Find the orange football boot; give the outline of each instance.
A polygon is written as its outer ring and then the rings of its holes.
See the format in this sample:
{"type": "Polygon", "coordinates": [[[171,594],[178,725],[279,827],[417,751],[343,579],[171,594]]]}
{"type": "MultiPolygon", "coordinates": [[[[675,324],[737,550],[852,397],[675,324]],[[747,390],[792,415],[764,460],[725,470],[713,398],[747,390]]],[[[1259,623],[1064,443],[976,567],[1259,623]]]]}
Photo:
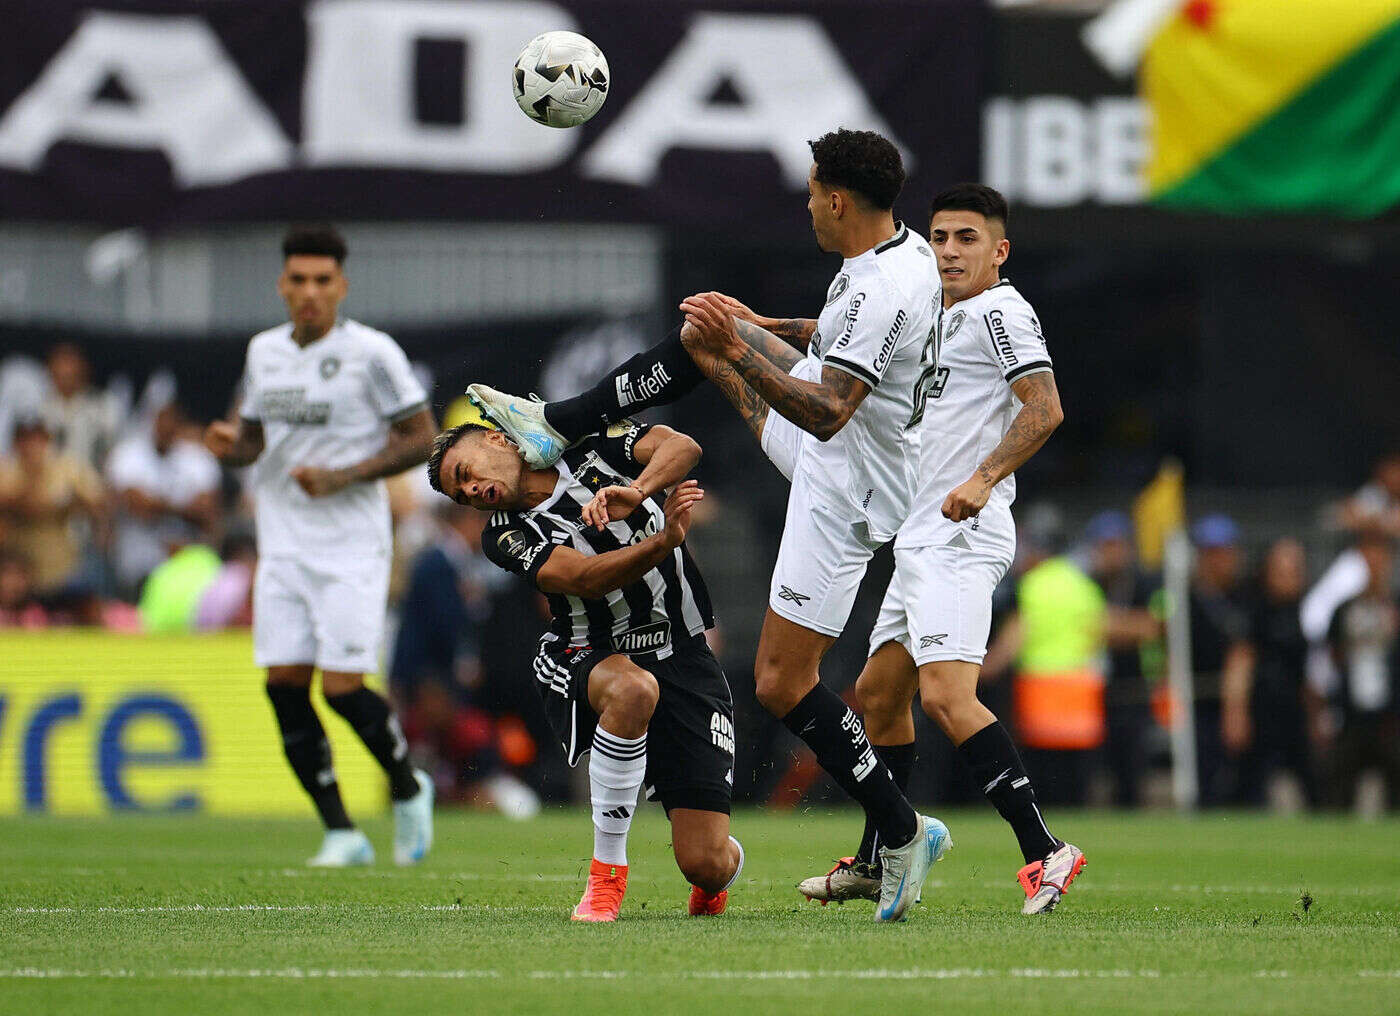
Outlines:
{"type": "Polygon", "coordinates": [[[571,915],[573,921],[596,923],[615,922],[618,917],[621,903],[626,891],[628,870],[627,865],[609,865],[594,859],[591,863],[588,879],[583,896],[571,915]]]}
{"type": "Polygon", "coordinates": [[[726,910],[728,895],[727,890],[721,890],[718,894],[710,895],[698,886],[692,886],[688,907],[690,916],[718,916],[726,910]]]}
{"type": "Polygon", "coordinates": [[[1025,865],[1018,873],[1017,878],[1027,898],[1022,910],[1023,914],[1029,915],[1052,912],[1087,862],[1083,853],[1074,845],[1066,843],[1052,852],[1043,860],[1038,860],[1025,865]]]}

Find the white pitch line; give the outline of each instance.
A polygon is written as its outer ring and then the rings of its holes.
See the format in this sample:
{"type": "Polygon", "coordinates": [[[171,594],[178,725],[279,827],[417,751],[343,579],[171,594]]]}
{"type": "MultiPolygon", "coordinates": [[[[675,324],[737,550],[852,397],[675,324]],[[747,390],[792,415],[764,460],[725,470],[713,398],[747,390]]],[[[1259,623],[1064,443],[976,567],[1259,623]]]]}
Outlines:
{"type": "Polygon", "coordinates": [[[70,915],[101,914],[134,915],[172,913],[199,913],[220,914],[250,912],[297,912],[366,910],[381,911],[395,911],[409,909],[424,911],[467,911],[484,910],[494,912],[554,912],[559,908],[542,905],[536,906],[455,904],[439,905],[417,904],[326,903],[320,904],[286,905],[256,904],[228,905],[185,904],[179,905],[68,907],[13,907],[4,912],[16,915],[70,915]]]}
{"type": "MultiPolygon", "coordinates": [[[[338,980],[379,979],[390,980],[698,980],[743,981],[894,980],[948,980],[1006,978],[1036,980],[1122,980],[1206,977],[1207,973],[1194,971],[1167,972],[1151,969],[1009,968],[820,969],[656,971],[596,970],[545,970],[511,971],[495,969],[442,969],[297,968],[239,969],[215,968],[148,970],[120,968],[83,970],[28,967],[0,969],[0,980],[120,979],[125,980],[338,980]]],[[[1266,970],[1224,976],[1285,978],[1295,975],[1289,970],[1266,970]]],[[[1355,971],[1356,978],[1400,978],[1400,971],[1355,971]]]]}

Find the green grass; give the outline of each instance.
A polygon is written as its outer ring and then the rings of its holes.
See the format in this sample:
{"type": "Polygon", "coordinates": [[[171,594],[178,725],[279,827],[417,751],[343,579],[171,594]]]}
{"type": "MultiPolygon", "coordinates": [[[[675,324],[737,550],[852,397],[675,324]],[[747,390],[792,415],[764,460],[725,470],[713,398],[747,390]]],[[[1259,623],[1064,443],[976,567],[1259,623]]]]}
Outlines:
{"type": "MultiPolygon", "coordinates": [[[[630,893],[617,926],[577,926],[567,920],[581,887],[591,835],[585,812],[553,812],[527,825],[463,812],[440,816],[437,849],[421,868],[314,872],[300,866],[318,838],[308,823],[223,821],[204,818],[0,821],[0,1011],[18,1013],[430,1012],[721,1013],[986,1012],[1394,1012],[1400,1005],[1400,824],[1212,815],[1207,817],[1059,815],[1055,827],[1085,849],[1090,863],[1059,911],[1044,919],[1022,918],[1013,874],[1020,863],[1008,831],[990,810],[945,813],[957,846],[935,869],[923,903],[903,926],[875,926],[869,905],[822,908],[799,900],[792,885],[850,847],[858,826],[852,812],[738,813],[734,822],[750,860],[726,916],[701,921],[684,916],[686,888],[669,857],[666,825],[653,808],[634,826],[630,893]]],[[[375,821],[367,829],[385,856],[389,825],[375,821]]]]}

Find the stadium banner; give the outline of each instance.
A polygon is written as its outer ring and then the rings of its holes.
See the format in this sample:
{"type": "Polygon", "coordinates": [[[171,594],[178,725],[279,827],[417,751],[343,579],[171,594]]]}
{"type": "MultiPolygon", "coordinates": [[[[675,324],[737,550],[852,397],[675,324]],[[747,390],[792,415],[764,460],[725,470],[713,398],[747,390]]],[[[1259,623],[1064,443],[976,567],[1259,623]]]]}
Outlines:
{"type": "MultiPolygon", "coordinates": [[[[0,633],[0,816],[33,813],[82,817],[117,812],[196,812],[220,815],[315,817],[310,803],[285,761],[276,722],[263,689],[263,674],[253,664],[249,633],[151,637],[76,630],[0,633]]],[[[313,696],[332,744],[336,770],[349,812],[360,815],[382,812],[388,803],[385,775],[346,724],[327,707],[317,691],[313,696]]]]}
{"type": "Polygon", "coordinates": [[[966,0],[667,0],[259,0],[214,4],[191,0],[0,0],[7,29],[0,53],[0,216],[155,227],[176,223],[328,217],[648,221],[717,232],[762,230],[786,237],[809,228],[802,199],[811,158],[806,142],[837,126],[879,129],[902,146],[917,194],[976,175],[988,9],[966,0]],[[602,112],[583,128],[556,130],[532,122],[516,107],[510,82],[515,57],[532,36],[557,28],[582,32],[602,47],[613,76],[602,112]]]}

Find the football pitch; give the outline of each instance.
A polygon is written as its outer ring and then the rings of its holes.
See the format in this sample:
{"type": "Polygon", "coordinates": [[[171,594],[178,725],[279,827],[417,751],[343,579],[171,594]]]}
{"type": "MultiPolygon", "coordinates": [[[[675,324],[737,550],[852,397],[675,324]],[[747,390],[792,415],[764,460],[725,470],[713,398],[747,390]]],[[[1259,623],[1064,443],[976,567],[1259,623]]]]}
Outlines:
{"type": "Polygon", "coordinates": [[[629,893],[618,925],[580,927],[567,919],[582,887],[592,835],[586,811],[553,811],[524,825],[477,813],[440,814],[436,849],[419,869],[397,869],[388,863],[390,827],[385,820],[366,825],[382,859],[371,869],[312,872],[301,865],[319,840],[314,822],[247,822],[194,817],[0,820],[0,1011],[7,1013],[533,1013],[885,1013],[1266,1012],[1393,1012],[1400,1008],[1400,822],[1212,816],[1057,814],[1055,828],[1085,849],[1090,863],[1056,914],[1023,919],[1014,874],[1020,862],[1008,831],[990,810],[940,812],[957,846],[934,870],[920,906],[903,926],[876,926],[869,904],[822,908],[798,898],[793,885],[849,847],[859,828],[855,812],[812,809],[786,813],[739,811],[734,828],[748,850],[747,867],[724,917],[694,920],[685,915],[686,888],[669,857],[667,828],[657,809],[648,808],[633,828],[629,893]]]}

